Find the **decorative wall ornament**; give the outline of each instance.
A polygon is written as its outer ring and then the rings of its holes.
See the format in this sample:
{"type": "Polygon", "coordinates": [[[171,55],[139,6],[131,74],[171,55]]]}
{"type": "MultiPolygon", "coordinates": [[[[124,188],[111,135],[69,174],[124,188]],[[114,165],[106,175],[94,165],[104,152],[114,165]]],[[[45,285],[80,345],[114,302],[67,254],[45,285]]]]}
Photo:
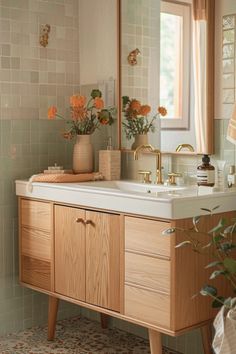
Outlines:
{"type": "Polygon", "coordinates": [[[141,52],[140,51],[137,47],[136,49],[130,52],[127,58],[129,64],[132,65],[132,66],[137,65],[137,56],[140,55],[141,52]]]}
{"type": "Polygon", "coordinates": [[[44,24],[46,25],[41,25],[40,32],[40,37],[39,42],[41,46],[46,47],[48,44],[49,35],[51,28],[49,24],[44,24]]]}
{"type": "Polygon", "coordinates": [[[233,110],[234,105],[236,101],[235,91],[236,89],[236,57],[235,53],[236,45],[236,14],[229,15],[223,16],[222,31],[222,53],[223,75],[223,114],[224,118],[230,118],[233,110]]]}

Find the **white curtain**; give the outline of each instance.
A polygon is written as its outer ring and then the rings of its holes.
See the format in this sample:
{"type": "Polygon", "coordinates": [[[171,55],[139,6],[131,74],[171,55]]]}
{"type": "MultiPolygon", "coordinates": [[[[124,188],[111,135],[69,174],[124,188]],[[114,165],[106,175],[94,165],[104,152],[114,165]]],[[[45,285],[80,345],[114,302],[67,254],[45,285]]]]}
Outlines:
{"type": "Polygon", "coordinates": [[[195,117],[197,144],[198,151],[209,154],[213,153],[214,131],[213,132],[214,126],[214,48],[215,16],[215,0],[193,0],[193,15],[194,19],[193,24],[193,51],[195,91],[195,117]]]}
{"type": "Polygon", "coordinates": [[[194,118],[196,134],[196,140],[197,150],[203,153],[207,151],[207,147],[206,143],[207,139],[207,94],[206,96],[207,88],[207,26],[207,22],[204,20],[200,20],[196,21],[193,21],[193,57],[194,79],[194,91],[195,95],[194,104],[194,118]]]}

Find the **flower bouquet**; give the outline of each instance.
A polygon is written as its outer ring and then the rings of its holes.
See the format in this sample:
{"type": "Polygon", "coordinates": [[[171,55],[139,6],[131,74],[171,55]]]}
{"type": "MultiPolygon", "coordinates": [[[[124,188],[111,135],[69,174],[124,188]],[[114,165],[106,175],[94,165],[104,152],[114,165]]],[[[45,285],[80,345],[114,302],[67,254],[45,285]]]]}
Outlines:
{"type": "Polygon", "coordinates": [[[151,111],[151,107],[148,105],[142,105],[139,101],[135,99],[131,99],[127,96],[122,96],[122,110],[126,119],[122,123],[127,139],[130,140],[131,138],[141,134],[146,134],[151,131],[151,132],[155,132],[155,127],[154,122],[158,115],[166,116],[167,112],[166,107],[158,107],[157,113],[150,119],[149,119],[148,115],[151,111]]]}
{"type": "MultiPolygon", "coordinates": [[[[97,89],[93,89],[89,98],[88,103],[86,97],[79,94],[70,97],[70,106],[71,118],[65,122],[70,126],[68,130],[63,134],[66,139],[70,139],[77,135],[90,135],[98,128],[102,125],[111,125],[114,121],[115,108],[104,108],[104,103],[101,91],[97,89]]],[[[51,119],[59,118],[64,119],[64,117],[58,113],[56,106],[51,106],[48,110],[48,118],[51,119]]]]}
{"type": "MultiPolygon", "coordinates": [[[[91,93],[90,97],[87,102],[87,97],[78,94],[70,97],[70,108],[71,118],[65,122],[70,126],[63,134],[65,139],[72,139],[75,135],[77,138],[73,153],[73,169],[75,173],[93,172],[93,148],[90,139],[92,133],[101,126],[112,124],[114,120],[115,108],[104,108],[104,102],[102,98],[102,94],[100,90],[94,89],[91,93]]],[[[52,120],[56,118],[65,119],[62,115],[57,112],[57,108],[55,106],[51,106],[48,110],[48,118],[52,120]]]]}

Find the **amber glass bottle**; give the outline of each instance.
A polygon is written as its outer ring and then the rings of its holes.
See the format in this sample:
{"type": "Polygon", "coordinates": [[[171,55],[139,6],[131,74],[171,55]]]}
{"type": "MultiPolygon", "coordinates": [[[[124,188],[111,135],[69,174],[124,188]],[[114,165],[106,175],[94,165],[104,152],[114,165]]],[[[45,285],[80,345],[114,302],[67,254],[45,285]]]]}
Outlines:
{"type": "Polygon", "coordinates": [[[198,186],[214,186],[215,182],[215,167],[210,164],[210,159],[208,155],[203,155],[202,162],[202,164],[201,165],[197,167],[197,182],[198,186]]]}

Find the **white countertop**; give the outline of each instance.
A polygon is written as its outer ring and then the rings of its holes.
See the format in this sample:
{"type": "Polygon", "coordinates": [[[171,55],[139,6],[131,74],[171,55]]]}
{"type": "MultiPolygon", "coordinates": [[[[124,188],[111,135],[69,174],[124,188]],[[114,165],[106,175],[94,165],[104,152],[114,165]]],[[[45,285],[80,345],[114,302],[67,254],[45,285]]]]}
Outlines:
{"type": "Polygon", "coordinates": [[[166,187],[162,186],[146,185],[140,183],[121,181],[114,181],[108,182],[104,181],[98,182],[68,183],[41,183],[35,182],[29,185],[28,181],[16,180],[16,194],[19,196],[39,199],[61,203],[66,203],[83,207],[97,208],[122,213],[128,213],[168,219],[180,219],[207,214],[200,208],[206,208],[211,209],[219,205],[219,208],[214,212],[218,213],[236,210],[236,189],[227,189],[226,191],[214,192],[201,195],[201,191],[196,187],[166,187]]]}

